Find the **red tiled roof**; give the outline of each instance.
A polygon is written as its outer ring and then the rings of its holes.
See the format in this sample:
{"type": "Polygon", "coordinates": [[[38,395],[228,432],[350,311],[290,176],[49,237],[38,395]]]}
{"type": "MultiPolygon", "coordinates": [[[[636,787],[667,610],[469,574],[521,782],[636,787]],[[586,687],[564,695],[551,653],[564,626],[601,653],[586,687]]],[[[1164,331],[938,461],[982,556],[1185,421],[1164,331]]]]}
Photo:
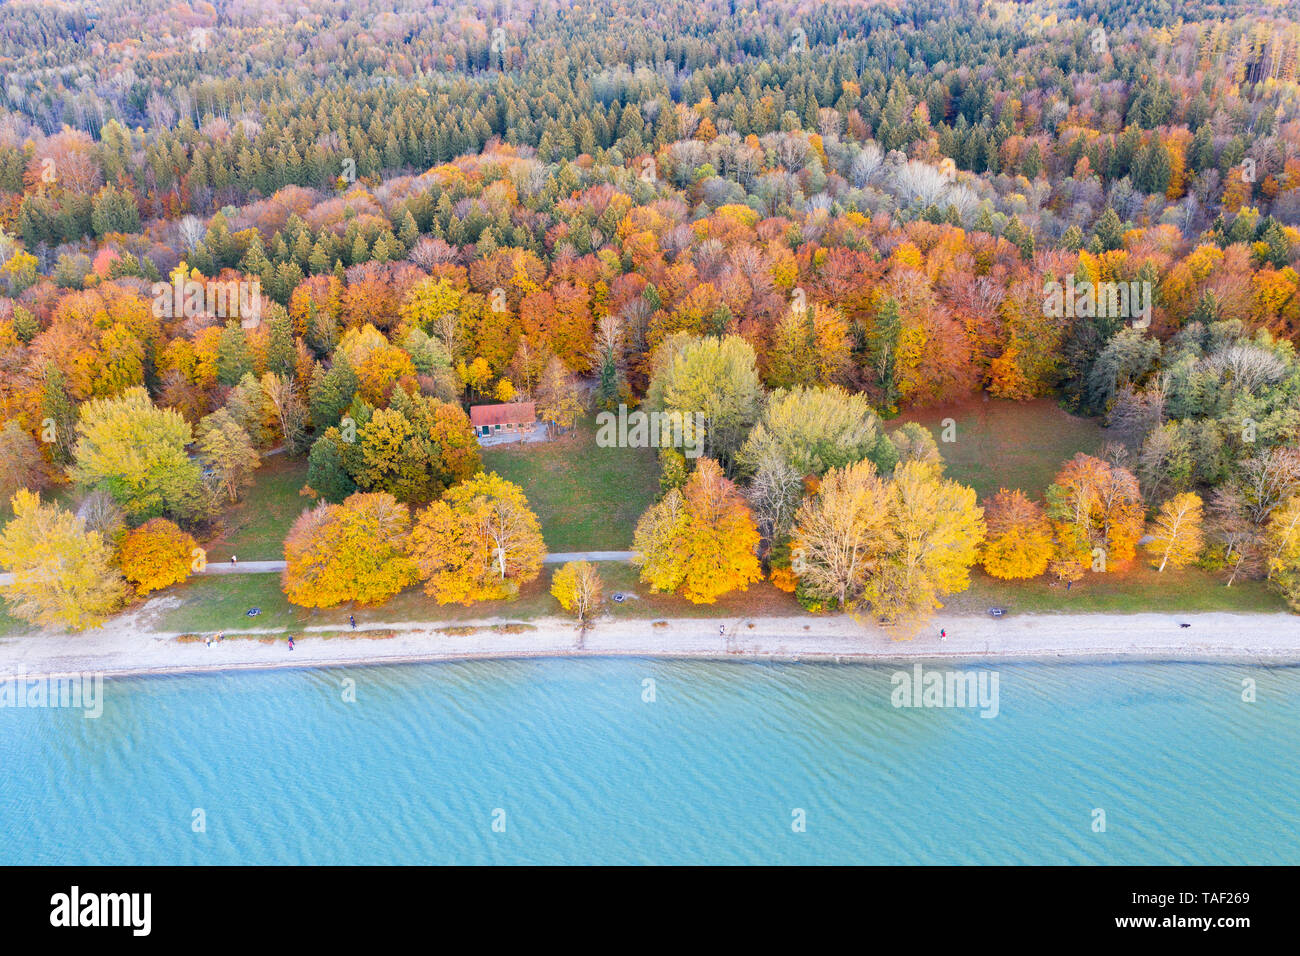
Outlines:
{"type": "Polygon", "coordinates": [[[471,406],[470,411],[471,423],[476,429],[485,425],[508,424],[533,424],[536,420],[535,403],[531,402],[471,406]]]}

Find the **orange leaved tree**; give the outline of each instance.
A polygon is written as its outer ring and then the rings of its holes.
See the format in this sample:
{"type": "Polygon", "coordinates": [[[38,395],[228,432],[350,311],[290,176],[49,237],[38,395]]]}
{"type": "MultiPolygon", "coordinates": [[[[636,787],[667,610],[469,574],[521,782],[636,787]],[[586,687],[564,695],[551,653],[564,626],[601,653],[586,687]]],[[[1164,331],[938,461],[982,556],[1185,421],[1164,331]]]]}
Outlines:
{"type": "Polygon", "coordinates": [[[674,489],[645,513],[639,521],[634,536],[635,561],[641,566],[641,579],[660,592],[675,591],[695,603],[712,603],[720,596],[734,590],[746,590],[749,584],[763,578],[756,552],[759,535],[749,507],[733,483],[725,478],[717,462],[703,457],[681,491],[674,489]]]}
{"type": "Polygon", "coordinates": [[[1047,492],[1047,513],[1053,524],[1059,546],[1059,561],[1100,570],[1132,560],[1144,527],[1144,511],[1137,477],[1123,467],[1080,453],[1066,463],[1047,492]]]}
{"type": "Polygon", "coordinates": [[[410,520],[408,509],[387,493],[356,493],[339,504],[322,503],[303,513],[293,525],[285,542],[286,567],[282,575],[282,587],[291,602],[305,607],[328,607],[349,601],[371,604],[381,603],[415,581],[415,567],[404,551],[410,520]]]}
{"type": "Polygon", "coordinates": [[[440,499],[421,512],[410,536],[408,552],[427,593],[442,604],[514,597],[522,585],[538,578],[546,552],[539,524],[521,488],[494,473],[480,473],[448,489],[440,499]]]}
{"type": "Polygon", "coordinates": [[[124,576],[142,596],[154,591],[185,580],[191,575],[198,550],[195,539],[172,522],[162,518],[154,518],[123,536],[119,553],[119,564],[124,576]]]}
{"type": "Polygon", "coordinates": [[[1052,529],[1042,507],[1018,490],[1001,489],[985,506],[986,539],[981,548],[981,562],[986,572],[994,577],[1010,580],[1036,578],[1045,572],[1054,552],[1052,529]]]}

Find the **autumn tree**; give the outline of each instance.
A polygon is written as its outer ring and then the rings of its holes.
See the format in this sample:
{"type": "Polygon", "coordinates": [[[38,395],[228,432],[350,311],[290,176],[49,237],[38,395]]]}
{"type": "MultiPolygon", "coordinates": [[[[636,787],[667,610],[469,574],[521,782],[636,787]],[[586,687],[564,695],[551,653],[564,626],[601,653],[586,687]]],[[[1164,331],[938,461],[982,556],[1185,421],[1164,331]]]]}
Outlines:
{"type": "Polygon", "coordinates": [[[563,609],[574,614],[582,626],[586,627],[601,605],[602,583],[595,565],[586,561],[575,561],[566,563],[554,573],[550,590],[563,609]]]}
{"type": "Polygon", "coordinates": [[[132,388],[115,398],[90,400],[82,407],[70,476],[85,487],[102,487],[115,496],[131,517],[146,518],[165,514],[184,519],[194,517],[203,506],[199,464],[189,458],[185,447],[193,440],[190,426],[175,410],[155,408],[144,388],[132,388]]]}
{"type": "Polygon", "coordinates": [[[43,627],[65,627],[75,631],[99,625],[122,604],[126,591],[125,581],[111,565],[111,550],[98,532],[87,531],[82,520],[54,504],[43,504],[38,493],[22,489],[15,494],[11,503],[14,516],[0,535],[0,566],[13,575],[11,583],[0,587],[12,616],[43,627]]]}
{"type": "Polygon", "coordinates": [[[565,433],[572,429],[583,410],[583,400],[578,383],[559,357],[552,357],[542,372],[537,386],[536,397],[539,417],[551,427],[565,433]]]}
{"type": "Polygon", "coordinates": [[[748,506],[732,482],[725,478],[717,462],[702,457],[682,490],[673,489],[639,519],[634,535],[635,562],[641,569],[641,579],[658,592],[676,592],[695,603],[713,603],[720,596],[735,590],[747,590],[749,584],[763,577],[755,551],[760,538],[748,506]]]}
{"type": "Polygon", "coordinates": [[[1152,566],[1162,573],[1167,566],[1178,570],[1198,560],[1204,545],[1203,532],[1203,502],[1198,494],[1187,492],[1175,496],[1162,504],[1149,531],[1151,540],[1145,545],[1152,554],[1152,566]]]}
{"type": "Polygon", "coordinates": [[[815,494],[804,500],[795,519],[791,549],[792,567],[804,592],[826,606],[856,611],[861,607],[869,580],[875,574],[891,540],[888,518],[889,489],[872,462],[865,460],[830,470],[824,475],[815,494]]]}
{"type": "Polygon", "coordinates": [[[758,421],[750,432],[737,457],[738,466],[752,474],[773,454],[800,475],[822,475],[832,468],[839,468],[864,459],[871,460],[879,472],[886,474],[892,470],[898,458],[897,451],[885,434],[878,418],[863,395],[850,393],[839,387],[817,388],[796,387],[789,389],[778,389],[769,396],[758,421]]]}
{"type": "Polygon", "coordinates": [[[456,316],[460,308],[464,292],[453,285],[451,281],[444,277],[426,279],[417,283],[408,290],[399,312],[400,317],[407,323],[427,331],[436,327],[438,320],[445,316],[456,316]]]}
{"type": "Polygon", "coordinates": [[[1010,580],[1019,580],[1037,577],[1046,571],[1054,549],[1051,525],[1041,506],[1027,498],[1021,491],[1002,489],[985,505],[986,539],[980,550],[980,560],[985,571],[993,577],[1010,580]]]}
{"type": "Polygon", "coordinates": [[[39,448],[31,435],[14,420],[9,420],[0,431],[0,500],[7,501],[20,489],[39,491],[47,484],[49,479],[39,448]]]}
{"type": "Polygon", "coordinates": [[[666,339],[654,353],[652,376],[646,398],[647,410],[676,413],[684,416],[703,415],[705,435],[704,454],[729,464],[740,448],[761,410],[763,391],[758,377],[754,350],[744,339],[730,334],[721,339],[704,338],[678,333],[666,339]]]}
{"type": "Polygon", "coordinates": [[[195,539],[166,518],[155,518],[126,533],[119,546],[118,562],[124,576],[133,585],[137,595],[144,596],[151,592],[186,580],[192,572],[197,550],[195,539]]]}
{"type": "Polygon", "coordinates": [[[240,493],[252,485],[254,472],[260,464],[259,456],[248,434],[224,407],[203,418],[198,425],[198,446],[203,465],[210,474],[212,483],[232,503],[238,500],[240,493]]]}
{"type": "Polygon", "coordinates": [[[787,388],[831,385],[848,365],[850,357],[847,326],[842,316],[834,309],[824,305],[813,305],[802,308],[787,310],[777,322],[772,343],[767,353],[765,379],[771,388],[787,388]]]}
{"type": "Polygon", "coordinates": [[[884,621],[894,621],[923,616],[942,606],[940,597],[965,590],[969,585],[969,568],[975,561],[986,530],[982,510],[977,504],[974,490],[942,477],[937,466],[920,462],[906,462],[896,469],[889,487],[888,516],[889,537],[882,557],[864,592],[864,598],[884,621]]]}
{"type": "Polygon", "coordinates": [[[447,487],[472,475],[480,468],[479,447],[468,418],[460,406],[442,402],[435,398],[395,392],[392,407],[377,409],[357,431],[355,445],[341,454],[350,476],[357,486],[366,490],[385,491],[407,504],[422,504],[439,496],[447,487]]]}
{"type": "Polygon", "coordinates": [[[942,471],[944,467],[944,462],[933,434],[924,426],[916,422],[905,422],[887,434],[897,456],[898,463],[913,461],[935,465],[942,471]]]}
{"type": "Polygon", "coordinates": [[[337,505],[323,502],[302,514],[291,528],[284,545],[286,566],[282,574],[282,586],[290,602],[305,607],[329,607],[349,601],[378,605],[416,580],[416,568],[404,551],[411,516],[405,506],[386,493],[356,493],[337,505]]]}
{"type": "Polygon", "coordinates": [[[911,461],[899,466],[890,480],[882,480],[868,461],[826,474],[817,493],[802,505],[794,532],[793,565],[802,588],[809,594],[857,614],[869,609],[880,619],[891,622],[922,616],[941,606],[939,597],[966,589],[970,570],[985,532],[982,509],[978,508],[974,491],[942,477],[937,465],[911,461]]]}
{"type": "Polygon", "coordinates": [[[538,578],[546,551],[538,521],[521,488],[494,473],[479,473],[447,490],[440,499],[421,512],[409,540],[408,551],[426,593],[442,604],[457,602],[468,605],[475,601],[514,598],[522,585],[538,578]]]}
{"type": "Polygon", "coordinates": [[[1076,563],[1082,568],[1097,567],[1096,556],[1098,550],[1103,557],[1102,569],[1131,560],[1143,531],[1144,514],[1138,481],[1132,473],[1123,467],[1080,453],[1064,466],[1047,492],[1047,514],[1052,523],[1060,548],[1062,561],[1076,563]]]}
{"type": "Polygon", "coordinates": [[[1294,494],[1272,513],[1267,526],[1266,543],[1268,554],[1268,570],[1270,582],[1283,596],[1293,610],[1300,611],[1300,494],[1294,494]]]}

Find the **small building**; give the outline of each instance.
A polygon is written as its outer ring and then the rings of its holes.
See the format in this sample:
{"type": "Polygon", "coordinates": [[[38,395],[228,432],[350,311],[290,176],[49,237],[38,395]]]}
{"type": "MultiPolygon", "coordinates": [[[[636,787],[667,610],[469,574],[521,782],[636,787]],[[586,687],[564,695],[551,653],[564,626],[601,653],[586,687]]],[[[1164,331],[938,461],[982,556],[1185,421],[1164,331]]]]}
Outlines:
{"type": "Polygon", "coordinates": [[[536,421],[535,402],[518,402],[513,403],[471,406],[470,411],[471,423],[475,433],[480,439],[499,436],[504,437],[510,435],[517,436],[533,432],[536,421]]]}

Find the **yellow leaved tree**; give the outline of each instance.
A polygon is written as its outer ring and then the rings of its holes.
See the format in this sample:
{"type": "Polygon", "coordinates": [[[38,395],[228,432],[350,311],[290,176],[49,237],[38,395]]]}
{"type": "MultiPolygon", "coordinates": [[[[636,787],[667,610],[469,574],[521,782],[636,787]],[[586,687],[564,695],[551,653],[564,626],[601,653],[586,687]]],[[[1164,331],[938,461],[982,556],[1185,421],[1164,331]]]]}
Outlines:
{"type": "Polygon", "coordinates": [[[538,578],[546,552],[538,521],[520,487],[493,473],[480,473],[456,485],[420,513],[408,543],[408,552],[426,592],[441,604],[457,602],[468,605],[476,601],[515,597],[521,585],[538,578]]]}
{"type": "Polygon", "coordinates": [[[1146,546],[1152,555],[1151,565],[1161,572],[1170,567],[1176,570],[1185,567],[1197,560],[1204,546],[1203,531],[1203,503],[1199,495],[1190,492],[1177,495],[1163,503],[1149,531],[1151,538],[1146,546]]]}
{"type": "Polygon", "coordinates": [[[13,517],[0,536],[0,567],[14,575],[11,583],[0,588],[12,616],[45,627],[65,627],[74,631],[96,626],[123,603],[127,588],[120,574],[110,565],[111,549],[97,531],[86,531],[83,520],[54,504],[42,504],[39,494],[22,488],[12,498],[13,517]]]}
{"type": "Polygon", "coordinates": [[[641,568],[641,579],[660,592],[675,591],[695,603],[713,603],[720,596],[735,590],[746,590],[749,584],[763,578],[756,551],[760,536],[747,503],[731,481],[725,478],[717,461],[703,457],[681,491],[674,488],[640,518],[634,536],[635,561],[641,568]]]}
{"type": "Polygon", "coordinates": [[[286,567],[282,574],[283,590],[292,603],[305,607],[330,607],[349,601],[372,605],[381,603],[416,581],[415,567],[404,551],[410,520],[409,509],[387,493],[355,493],[339,504],[321,503],[299,516],[285,541],[286,567]]]}
{"type": "Polygon", "coordinates": [[[550,590],[563,609],[574,614],[582,625],[586,626],[601,606],[602,584],[597,568],[588,561],[575,561],[566,563],[554,573],[550,590]]]}

